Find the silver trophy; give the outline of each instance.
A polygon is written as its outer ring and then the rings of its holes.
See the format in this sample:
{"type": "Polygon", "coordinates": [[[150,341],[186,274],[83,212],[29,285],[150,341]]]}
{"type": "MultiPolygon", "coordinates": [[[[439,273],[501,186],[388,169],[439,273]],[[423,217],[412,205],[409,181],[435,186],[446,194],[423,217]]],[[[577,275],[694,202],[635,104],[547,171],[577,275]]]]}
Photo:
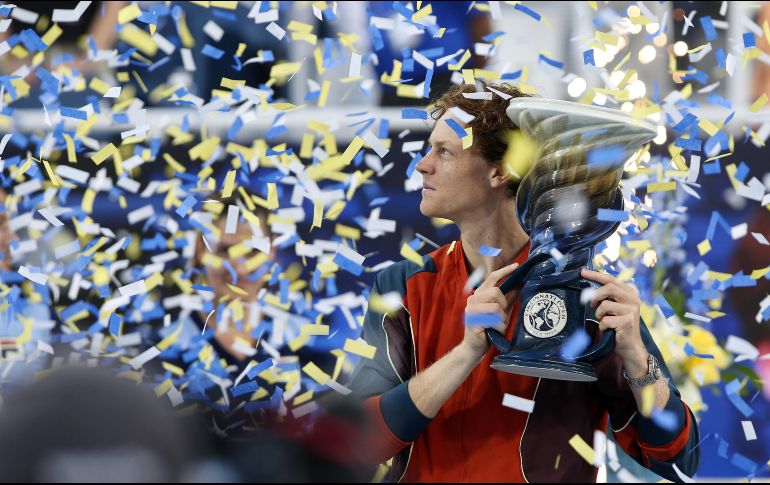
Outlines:
{"type": "Polygon", "coordinates": [[[533,98],[516,98],[511,100],[507,114],[539,147],[539,155],[519,186],[516,198],[518,221],[531,238],[529,258],[499,286],[504,294],[518,287],[520,303],[516,332],[511,342],[495,330],[489,329],[486,336],[500,352],[491,365],[494,369],[537,377],[579,381],[596,381],[596,374],[591,363],[614,349],[614,331],[606,332],[598,342],[576,356],[565,357],[562,349],[565,342],[581,328],[592,334],[588,326],[597,324],[593,308],[580,302],[582,290],[598,285],[580,277],[581,268],[591,268],[596,245],[611,235],[620,223],[598,219],[599,209],[623,210],[623,198],[618,187],[625,163],[639,149],[657,135],[653,125],[616,110],[571,102],[533,98]]]}

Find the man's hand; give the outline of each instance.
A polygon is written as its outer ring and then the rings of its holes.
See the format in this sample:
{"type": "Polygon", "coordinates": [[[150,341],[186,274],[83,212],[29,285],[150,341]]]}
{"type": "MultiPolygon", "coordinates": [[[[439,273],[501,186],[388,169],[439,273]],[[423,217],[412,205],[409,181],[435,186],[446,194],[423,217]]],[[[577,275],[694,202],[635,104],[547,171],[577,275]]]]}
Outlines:
{"type": "Polygon", "coordinates": [[[648,352],[642,340],[639,326],[641,301],[637,289],[609,275],[590,270],[584,268],[581,272],[581,276],[587,279],[601,284],[592,297],[591,302],[592,307],[596,308],[596,315],[601,332],[610,329],[615,329],[615,352],[621,357],[628,376],[634,378],[640,378],[647,374],[648,370],[647,360],[648,352]]]}
{"type": "MultiPolygon", "coordinates": [[[[494,314],[499,316],[501,323],[493,328],[505,334],[509,319],[509,311],[513,296],[506,298],[496,284],[502,279],[506,277],[518,267],[518,263],[513,263],[490,273],[478,289],[468,297],[465,311],[465,315],[476,314],[494,314]]],[[[489,349],[490,345],[486,337],[485,327],[479,326],[468,326],[465,330],[464,341],[460,344],[471,358],[479,361],[489,349]]]]}

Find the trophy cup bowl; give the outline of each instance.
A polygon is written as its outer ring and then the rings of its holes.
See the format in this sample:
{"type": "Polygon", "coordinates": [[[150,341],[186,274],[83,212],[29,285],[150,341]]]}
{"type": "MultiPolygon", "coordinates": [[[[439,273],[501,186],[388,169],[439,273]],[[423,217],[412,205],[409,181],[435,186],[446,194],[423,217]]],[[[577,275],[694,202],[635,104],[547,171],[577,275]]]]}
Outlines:
{"type": "Polygon", "coordinates": [[[536,377],[575,381],[593,381],[597,378],[592,363],[614,349],[614,331],[604,332],[600,341],[577,356],[564,357],[562,350],[564,343],[577,332],[584,330],[590,335],[587,325],[598,325],[593,308],[580,302],[583,289],[599,286],[581,277],[582,268],[592,268],[595,247],[617,229],[619,222],[603,221],[598,218],[599,209],[623,210],[623,197],[618,187],[626,161],[639,149],[657,135],[655,126],[617,110],[565,101],[523,97],[510,100],[507,115],[539,148],[537,159],[521,181],[516,196],[517,219],[530,238],[529,258],[499,286],[503,294],[519,287],[520,305],[515,332],[511,342],[495,329],[487,329],[487,338],[500,352],[490,365],[497,370],[536,377]]]}

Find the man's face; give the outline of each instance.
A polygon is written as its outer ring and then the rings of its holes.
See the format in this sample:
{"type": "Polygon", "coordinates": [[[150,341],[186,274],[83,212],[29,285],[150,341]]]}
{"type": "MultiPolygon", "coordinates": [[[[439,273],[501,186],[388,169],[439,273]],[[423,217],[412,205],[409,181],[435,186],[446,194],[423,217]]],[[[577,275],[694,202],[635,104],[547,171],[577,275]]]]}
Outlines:
{"type": "MultiPolygon", "coordinates": [[[[252,301],[256,299],[257,294],[263,285],[262,281],[249,281],[249,277],[256,269],[248,270],[246,261],[260,254],[259,250],[249,249],[243,256],[239,250],[245,242],[250,248],[250,242],[253,234],[251,227],[247,222],[238,224],[235,233],[224,235],[225,223],[221,222],[216,225],[222,232],[220,240],[216,241],[208,239],[213,254],[224,262],[218,267],[211,265],[200,265],[205,267],[209,285],[214,288],[215,294],[219,297],[226,295],[239,298],[244,301],[252,301]],[[227,284],[233,285],[247,292],[248,296],[240,295],[230,289],[227,284]],[[225,261],[230,263],[237,277],[237,282],[234,282],[232,275],[224,263],[225,261]],[[238,253],[233,255],[233,249],[238,253]]],[[[209,252],[206,248],[198,248],[204,252],[209,252]]],[[[270,264],[269,258],[262,264],[270,264]]]]}
{"type": "Polygon", "coordinates": [[[437,121],[429,139],[430,152],[417,164],[416,168],[423,176],[423,186],[420,210],[425,216],[444,218],[456,222],[475,217],[483,210],[491,194],[490,175],[494,169],[471,147],[463,150],[461,140],[451,127],[445,122],[449,117],[463,126],[461,122],[447,113],[437,121]]]}

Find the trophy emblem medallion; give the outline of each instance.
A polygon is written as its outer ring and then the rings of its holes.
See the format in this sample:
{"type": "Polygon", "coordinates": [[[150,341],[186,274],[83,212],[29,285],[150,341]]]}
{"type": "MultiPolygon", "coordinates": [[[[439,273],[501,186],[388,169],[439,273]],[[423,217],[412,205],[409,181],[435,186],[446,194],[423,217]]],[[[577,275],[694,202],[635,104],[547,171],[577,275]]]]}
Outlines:
{"type": "Polygon", "coordinates": [[[538,338],[548,338],[559,334],[565,328],[567,321],[567,309],[564,300],[556,295],[551,293],[538,293],[527,303],[524,314],[524,324],[527,331],[532,335],[538,338]]]}

